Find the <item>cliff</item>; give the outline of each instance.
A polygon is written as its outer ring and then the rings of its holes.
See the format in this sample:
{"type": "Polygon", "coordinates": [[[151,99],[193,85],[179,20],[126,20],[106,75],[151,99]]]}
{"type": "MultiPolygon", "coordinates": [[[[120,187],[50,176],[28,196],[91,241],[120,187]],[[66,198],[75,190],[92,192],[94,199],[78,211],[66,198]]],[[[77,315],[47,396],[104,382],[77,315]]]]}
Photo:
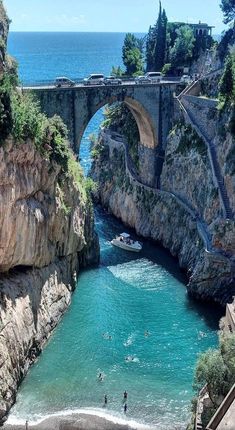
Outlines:
{"type": "Polygon", "coordinates": [[[92,171],[92,176],[98,185],[97,198],[103,206],[129,226],[134,228],[138,234],[157,241],[170,250],[173,255],[178,257],[180,266],[187,270],[189,279],[188,290],[193,296],[203,300],[213,300],[223,305],[230,300],[235,292],[234,281],[234,265],[233,261],[234,247],[230,244],[234,235],[234,224],[232,220],[225,220],[221,215],[220,202],[205,144],[193,129],[181,121],[172,130],[168,138],[167,147],[160,182],[160,189],[152,188],[142,184],[137,172],[133,170],[127,144],[116,138],[115,134],[107,130],[102,132],[96,147],[92,171]]]}
{"type": "Polygon", "coordinates": [[[1,222],[0,233],[1,246],[0,253],[0,268],[1,272],[0,283],[0,377],[2,382],[0,388],[0,417],[2,418],[13,402],[18,384],[27,371],[29,365],[38,354],[55,326],[70,303],[72,291],[75,288],[79,267],[98,262],[99,256],[98,240],[94,231],[92,206],[82,190],[77,187],[72,178],[66,180],[63,184],[59,183],[60,166],[41,156],[31,141],[19,145],[10,138],[0,150],[1,165],[0,170],[0,186],[1,194],[0,217],[1,222]]]}
{"type": "Polygon", "coordinates": [[[77,275],[80,268],[99,262],[99,248],[98,239],[94,229],[94,214],[87,183],[67,141],[67,131],[59,117],[48,118],[40,112],[39,104],[30,96],[24,96],[14,87],[17,79],[14,69],[10,68],[5,49],[9,23],[0,1],[0,35],[1,39],[0,58],[0,108],[1,112],[0,131],[0,381],[0,425],[4,420],[7,413],[15,400],[17,388],[28,369],[40,352],[51,333],[70,304],[72,293],[77,283],[77,275]]]}

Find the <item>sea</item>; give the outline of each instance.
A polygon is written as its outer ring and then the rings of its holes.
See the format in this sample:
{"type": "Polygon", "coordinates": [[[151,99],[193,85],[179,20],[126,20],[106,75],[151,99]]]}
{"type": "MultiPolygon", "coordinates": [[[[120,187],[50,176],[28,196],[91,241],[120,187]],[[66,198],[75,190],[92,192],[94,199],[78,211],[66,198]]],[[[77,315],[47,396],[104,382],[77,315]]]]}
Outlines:
{"type": "MultiPolygon", "coordinates": [[[[110,241],[117,234],[123,231],[135,233],[102,209],[96,207],[96,229],[99,235],[101,251],[101,259],[99,267],[84,270],[79,275],[77,288],[72,297],[72,304],[48,342],[44,350],[22,383],[8,420],[9,423],[23,423],[27,420],[31,424],[53,415],[63,415],[81,411],[108,417],[113,420],[124,419],[131,423],[143,423],[159,430],[184,430],[190,418],[191,400],[193,396],[193,376],[198,356],[210,347],[216,347],[218,324],[222,312],[215,307],[198,303],[188,297],[186,289],[187,280],[185,275],[180,269],[177,261],[165,248],[143,239],[143,251],[138,255],[112,247],[110,241]],[[126,414],[124,414],[123,393],[126,389],[128,393],[126,414]],[[107,406],[103,403],[107,394],[107,406]],[[98,377],[101,372],[102,380],[98,377]]],[[[121,33],[9,33],[8,52],[18,60],[20,77],[22,84],[37,83],[43,80],[53,80],[58,76],[66,76],[73,79],[85,77],[91,73],[110,74],[112,66],[122,66],[122,46],[125,34],[121,33]]],[[[91,120],[84,134],[79,155],[86,175],[90,170],[90,152],[89,135],[98,132],[103,116],[101,109],[91,120]]]]}

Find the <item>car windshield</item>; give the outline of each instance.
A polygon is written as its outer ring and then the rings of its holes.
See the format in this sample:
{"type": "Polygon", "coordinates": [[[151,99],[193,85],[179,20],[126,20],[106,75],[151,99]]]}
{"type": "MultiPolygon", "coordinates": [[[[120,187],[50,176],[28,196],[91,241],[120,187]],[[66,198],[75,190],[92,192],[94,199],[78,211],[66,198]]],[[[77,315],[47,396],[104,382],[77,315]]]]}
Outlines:
{"type": "Polygon", "coordinates": [[[92,75],[88,78],[91,79],[99,79],[105,77],[101,74],[97,75],[99,74],[95,75],[92,75]]]}

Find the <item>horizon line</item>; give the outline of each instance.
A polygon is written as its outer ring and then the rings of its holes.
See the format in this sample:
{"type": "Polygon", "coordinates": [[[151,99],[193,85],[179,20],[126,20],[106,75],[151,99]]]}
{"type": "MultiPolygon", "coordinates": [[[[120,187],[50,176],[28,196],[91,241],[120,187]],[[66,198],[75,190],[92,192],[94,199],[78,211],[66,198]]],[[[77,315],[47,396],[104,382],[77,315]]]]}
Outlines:
{"type": "MultiPolygon", "coordinates": [[[[98,33],[117,34],[125,34],[129,33],[142,34],[146,34],[149,32],[147,31],[130,31],[132,30],[124,31],[98,31],[82,30],[78,31],[74,30],[75,31],[65,30],[9,30],[9,33],[98,33]]],[[[221,31],[217,33],[212,33],[212,35],[221,35],[223,31],[221,31]]]]}

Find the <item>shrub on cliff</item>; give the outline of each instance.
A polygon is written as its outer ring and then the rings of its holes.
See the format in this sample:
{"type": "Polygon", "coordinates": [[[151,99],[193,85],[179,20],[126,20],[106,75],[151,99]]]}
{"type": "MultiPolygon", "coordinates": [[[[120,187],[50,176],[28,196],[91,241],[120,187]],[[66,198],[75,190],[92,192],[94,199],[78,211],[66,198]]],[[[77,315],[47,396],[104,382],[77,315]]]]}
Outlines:
{"type": "Polygon", "coordinates": [[[11,104],[11,100],[9,92],[4,88],[0,87],[0,140],[1,144],[2,144],[9,134],[11,132],[13,124],[12,113],[11,104]]]}
{"type": "Polygon", "coordinates": [[[201,355],[197,364],[195,376],[195,388],[200,389],[207,383],[208,391],[212,403],[216,406],[221,402],[221,398],[225,397],[235,382],[235,334],[222,334],[220,337],[219,349],[210,349],[201,355]]]}
{"type": "Polygon", "coordinates": [[[225,101],[230,101],[228,100],[233,99],[234,91],[234,65],[232,56],[228,53],[225,64],[224,72],[221,78],[219,85],[219,95],[220,99],[225,99],[225,101]]]}
{"type": "Polygon", "coordinates": [[[31,94],[23,94],[15,92],[11,96],[12,118],[12,134],[17,142],[25,142],[30,138],[41,154],[61,166],[60,181],[62,182],[64,177],[72,176],[82,194],[84,191],[81,186],[83,183],[83,174],[80,166],[68,143],[68,132],[66,127],[61,118],[56,115],[51,118],[47,118],[41,111],[39,103],[31,94]]]}

